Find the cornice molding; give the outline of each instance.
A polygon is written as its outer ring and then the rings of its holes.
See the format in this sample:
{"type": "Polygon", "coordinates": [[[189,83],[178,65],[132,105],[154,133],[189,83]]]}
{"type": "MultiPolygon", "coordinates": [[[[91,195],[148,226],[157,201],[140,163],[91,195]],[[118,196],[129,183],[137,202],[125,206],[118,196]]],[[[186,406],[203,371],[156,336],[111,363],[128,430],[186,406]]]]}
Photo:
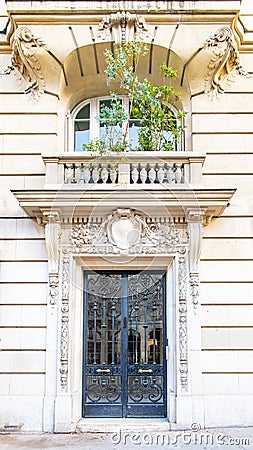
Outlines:
{"type": "Polygon", "coordinates": [[[211,13],[236,13],[240,8],[240,0],[231,0],[223,3],[222,8],[217,12],[217,1],[213,0],[198,2],[193,2],[189,0],[186,0],[182,2],[175,0],[169,1],[143,1],[143,0],[136,2],[125,0],[113,1],[98,1],[94,2],[78,0],[74,2],[43,0],[39,2],[35,1],[22,0],[22,2],[15,0],[6,0],[7,12],[25,12],[30,13],[32,8],[36,12],[45,11],[45,14],[48,10],[55,11],[66,11],[69,13],[76,13],[77,10],[86,11],[90,11],[94,13],[104,12],[127,11],[153,13],[176,13],[191,12],[191,14],[200,12],[211,13]]]}
{"type": "Polygon", "coordinates": [[[134,209],[139,209],[144,211],[151,216],[157,212],[158,205],[163,214],[170,216],[174,222],[181,223],[187,223],[189,211],[201,211],[201,216],[203,216],[203,223],[206,224],[214,217],[219,217],[228,205],[236,189],[199,189],[175,187],[152,190],[150,188],[138,190],[124,186],[102,189],[97,185],[95,190],[92,186],[89,190],[84,190],[81,185],[79,190],[72,187],[56,189],[12,190],[12,192],[18,201],[20,205],[31,218],[36,219],[39,223],[44,224],[48,221],[45,214],[55,210],[60,215],[62,223],[82,223],[83,218],[91,215],[100,216],[107,213],[116,205],[120,208],[129,208],[130,204],[134,209]]]}

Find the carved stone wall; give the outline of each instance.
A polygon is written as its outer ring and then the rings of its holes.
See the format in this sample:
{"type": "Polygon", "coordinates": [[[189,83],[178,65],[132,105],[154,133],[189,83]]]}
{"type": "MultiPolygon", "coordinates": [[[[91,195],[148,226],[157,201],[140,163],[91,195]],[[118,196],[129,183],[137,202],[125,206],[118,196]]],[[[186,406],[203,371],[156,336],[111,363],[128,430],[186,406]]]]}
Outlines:
{"type": "Polygon", "coordinates": [[[60,376],[61,390],[66,392],[67,390],[68,377],[69,367],[68,369],[69,361],[69,306],[70,284],[70,257],[67,251],[63,250],[62,263],[62,286],[61,309],[61,325],[60,348],[60,376]]]}

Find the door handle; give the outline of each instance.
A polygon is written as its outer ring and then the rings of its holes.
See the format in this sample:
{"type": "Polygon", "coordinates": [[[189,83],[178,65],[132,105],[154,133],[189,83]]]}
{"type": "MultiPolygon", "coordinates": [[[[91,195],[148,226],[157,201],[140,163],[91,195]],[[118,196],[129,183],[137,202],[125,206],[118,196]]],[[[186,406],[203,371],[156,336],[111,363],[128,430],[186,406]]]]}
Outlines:
{"type": "Polygon", "coordinates": [[[99,373],[110,373],[110,369],[109,368],[107,369],[96,369],[96,372],[99,373]]]}
{"type": "Polygon", "coordinates": [[[139,369],[138,372],[141,373],[153,373],[153,370],[151,369],[139,369]]]}

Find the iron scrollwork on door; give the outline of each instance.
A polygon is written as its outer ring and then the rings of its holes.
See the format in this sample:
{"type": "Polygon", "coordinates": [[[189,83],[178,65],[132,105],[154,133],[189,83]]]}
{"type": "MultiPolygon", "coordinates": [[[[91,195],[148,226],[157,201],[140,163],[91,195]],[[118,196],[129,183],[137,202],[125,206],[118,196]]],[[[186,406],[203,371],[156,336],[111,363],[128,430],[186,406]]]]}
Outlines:
{"type": "Polygon", "coordinates": [[[115,402],[119,399],[121,395],[121,391],[119,382],[118,377],[113,377],[102,376],[98,377],[92,377],[92,381],[88,379],[87,391],[86,389],[87,399],[92,402],[97,403],[101,401],[107,401],[111,403],[115,402]]]}
{"type": "Polygon", "coordinates": [[[163,394],[163,390],[161,386],[161,380],[150,376],[143,376],[141,377],[135,377],[133,381],[130,383],[129,390],[129,398],[133,401],[138,403],[144,401],[154,402],[158,402],[162,398],[163,394]]]}

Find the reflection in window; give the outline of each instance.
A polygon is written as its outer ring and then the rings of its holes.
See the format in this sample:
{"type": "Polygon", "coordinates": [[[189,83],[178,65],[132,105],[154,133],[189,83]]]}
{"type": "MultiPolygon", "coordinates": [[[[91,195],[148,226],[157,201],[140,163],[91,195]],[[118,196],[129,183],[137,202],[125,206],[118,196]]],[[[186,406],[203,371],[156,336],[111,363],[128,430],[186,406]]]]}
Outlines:
{"type": "Polygon", "coordinates": [[[87,144],[90,140],[90,103],[88,103],[80,109],[75,118],[74,123],[74,129],[75,141],[74,145],[75,147],[75,151],[79,151],[83,150],[82,146],[83,144],[87,144]]]}

